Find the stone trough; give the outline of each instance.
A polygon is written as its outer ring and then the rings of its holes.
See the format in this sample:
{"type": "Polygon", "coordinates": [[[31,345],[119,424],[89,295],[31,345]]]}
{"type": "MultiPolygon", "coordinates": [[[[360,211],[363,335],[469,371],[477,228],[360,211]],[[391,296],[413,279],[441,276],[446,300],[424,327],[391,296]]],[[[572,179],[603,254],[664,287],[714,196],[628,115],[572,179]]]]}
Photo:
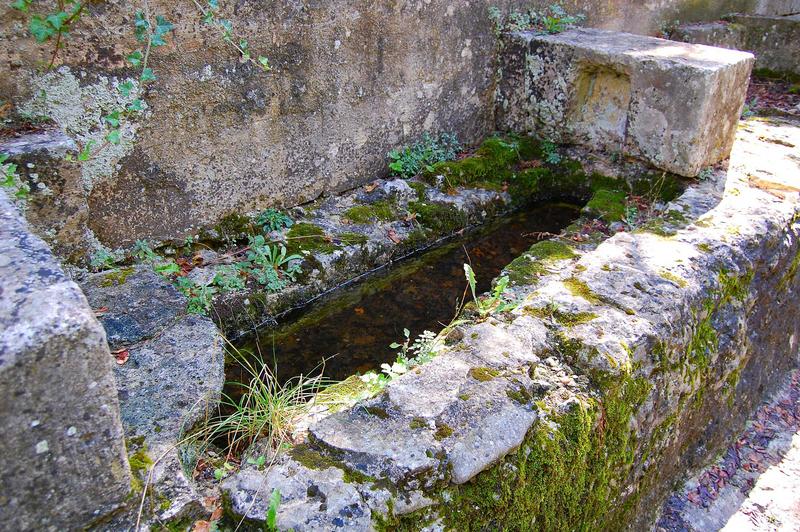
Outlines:
{"type": "MultiPolygon", "coordinates": [[[[1,504],[13,528],[127,530],[139,522],[139,497],[149,500],[144,526],[186,529],[204,513],[206,500],[224,500],[228,520],[263,528],[277,493],[276,526],[282,530],[463,530],[646,529],[675,481],[713,457],[782,374],[798,366],[800,319],[795,302],[800,286],[800,159],[800,123],[786,119],[738,121],[753,60],[750,54],[597,30],[573,30],[550,37],[518,32],[507,36],[497,106],[497,129],[577,145],[565,150],[572,173],[557,173],[554,164],[528,160],[507,183],[474,183],[439,191],[446,178],[463,177],[463,160],[436,169],[426,185],[379,181],[367,193],[388,196],[394,189],[404,210],[412,201],[438,203],[466,218],[484,220],[511,207],[518,176],[532,176],[528,199],[562,193],[570,186],[574,195],[597,198],[597,184],[630,188],[648,174],[647,193],[665,185],[668,172],[704,178],[655,207],[648,222],[637,226],[626,213],[612,220],[618,229],[586,240],[579,229],[560,238],[558,255],[542,256],[532,249],[505,268],[516,308],[482,317],[476,315],[442,334],[435,358],[392,380],[379,394],[340,411],[317,409],[295,434],[296,444],[268,465],[248,459],[221,482],[196,483],[183,461],[192,450],[180,442],[187,428],[218,400],[223,378],[223,337],[210,318],[186,315],[186,298],[145,265],[87,276],[81,284],[85,297],[1,194],[0,387],[16,398],[3,404],[0,421],[8,436],[0,446],[1,504]]],[[[374,252],[376,262],[392,260],[390,235],[405,237],[398,220],[374,222],[365,230],[360,245],[327,246],[305,256],[346,268],[346,259],[374,252]]],[[[334,197],[303,216],[322,221],[330,234],[344,236],[341,211],[353,208],[364,191],[334,197]]],[[[313,277],[293,292],[315,297],[334,281],[313,277]]],[[[364,263],[335,275],[360,275],[364,263]]],[[[243,293],[229,308],[249,301],[253,294],[243,293]]],[[[214,274],[197,267],[197,278],[214,274]]],[[[258,441],[246,457],[259,453],[258,441]]]]}

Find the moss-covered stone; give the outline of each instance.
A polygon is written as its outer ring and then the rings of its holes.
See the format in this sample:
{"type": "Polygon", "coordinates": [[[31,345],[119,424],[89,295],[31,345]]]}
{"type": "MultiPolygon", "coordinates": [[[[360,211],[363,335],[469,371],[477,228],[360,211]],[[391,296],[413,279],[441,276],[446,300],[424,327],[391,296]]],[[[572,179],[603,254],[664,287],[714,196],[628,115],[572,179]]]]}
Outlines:
{"type": "Polygon", "coordinates": [[[571,277],[563,281],[564,284],[573,295],[580,297],[593,304],[598,305],[602,304],[603,301],[601,297],[593,291],[591,289],[586,283],[575,277],[571,277]]]}
{"type": "Polygon", "coordinates": [[[485,367],[475,367],[470,369],[468,373],[470,377],[480,382],[487,382],[492,380],[500,375],[500,371],[485,367]]]}
{"type": "Polygon", "coordinates": [[[662,270],[660,273],[661,277],[673,283],[682,288],[684,288],[688,285],[687,281],[680,277],[666,270],[662,270]]]}
{"type": "MultiPolygon", "coordinates": [[[[532,428],[518,450],[509,454],[497,465],[479,474],[468,483],[448,488],[440,496],[442,503],[435,508],[448,530],[618,530],[633,507],[636,493],[627,495],[626,504],[620,504],[623,489],[636,488],[626,482],[633,464],[637,441],[629,421],[651,391],[651,386],[646,380],[626,375],[607,384],[598,399],[584,397],[567,412],[553,416],[549,422],[540,422],[532,428]]],[[[395,529],[401,530],[423,516],[413,515],[393,519],[395,529]]]]}
{"type": "Polygon", "coordinates": [[[411,421],[409,425],[411,429],[421,429],[428,428],[428,424],[426,419],[419,417],[414,417],[411,421]]]}
{"type": "Polygon", "coordinates": [[[110,271],[104,275],[103,279],[100,283],[102,287],[120,286],[124,284],[129,276],[136,270],[131,267],[127,267],[110,271]]]}
{"type": "Polygon", "coordinates": [[[416,192],[416,196],[418,201],[425,201],[427,198],[427,186],[423,183],[416,181],[407,181],[408,185],[416,192]]]}
{"type": "Polygon", "coordinates": [[[408,210],[417,215],[417,221],[426,228],[430,229],[437,235],[447,235],[452,233],[467,226],[470,221],[467,214],[451,204],[429,202],[415,201],[408,204],[408,210]]]}
{"type": "Polygon", "coordinates": [[[367,236],[363,234],[352,232],[345,232],[339,234],[336,238],[341,244],[346,246],[353,245],[361,245],[365,244],[368,240],[367,236]]]}
{"type": "Polygon", "coordinates": [[[609,222],[621,221],[625,215],[626,201],[626,193],[622,191],[601,189],[596,191],[585,207],[585,211],[591,215],[609,222]]]}
{"type": "Polygon", "coordinates": [[[444,423],[437,423],[437,429],[434,434],[434,438],[438,441],[444,440],[452,435],[454,431],[451,427],[444,423]]]}
{"type": "Polygon", "coordinates": [[[534,308],[529,307],[524,309],[524,313],[542,319],[552,319],[562,326],[568,327],[572,327],[589,322],[597,318],[597,314],[590,312],[582,312],[574,313],[562,311],[560,309],[548,307],[534,308]]]}
{"type": "Polygon", "coordinates": [[[352,222],[360,224],[366,224],[376,220],[383,221],[391,221],[397,219],[396,203],[385,200],[372,203],[373,204],[355,206],[345,211],[344,216],[352,222]]]}
{"type": "Polygon", "coordinates": [[[286,235],[287,239],[287,252],[290,254],[300,253],[304,251],[311,252],[331,253],[337,249],[336,245],[332,243],[332,238],[325,234],[324,230],[315,224],[304,222],[293,225],[286,235]]]}
{"type": "Polygon", "coordinates": [[[515,285],[523,285],[535,283],[539,278],[546,273],[548,264],[578,257],[573,248],[561,242],[552,240],[535,243],[527,252],[510,263],[505,269],[510,282],[515,285]]]}
{"type": "Polygon", "coordinates": [[[218,224],[213,229],[218,233],[220,238],[225,242],[232,243],[241,240],[246,239],[248,234],[254,234],[254,227],[252,221],[249,217],[236,213],[230,213],[222,218],[218,224]]]}

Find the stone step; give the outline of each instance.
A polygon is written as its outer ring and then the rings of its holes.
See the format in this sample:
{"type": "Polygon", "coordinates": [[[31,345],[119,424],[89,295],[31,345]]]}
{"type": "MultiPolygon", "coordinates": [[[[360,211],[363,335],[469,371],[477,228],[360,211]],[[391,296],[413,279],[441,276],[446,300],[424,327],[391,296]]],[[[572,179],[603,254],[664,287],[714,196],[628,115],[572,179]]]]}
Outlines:
{"type": "Polygon", "coordinates": [[[753,58],[747,53],[598,29],[574,29],[557,35],[539,35],[531,31],[507,34],[502,60],[503,75],[498,98],[498,129],[533,133],[555,141],[580,144],[636,157],[664,170],[691,177],[696,176],[702,169],[727,158],[730,153],[739,117],[744,101],[753,58]]]}

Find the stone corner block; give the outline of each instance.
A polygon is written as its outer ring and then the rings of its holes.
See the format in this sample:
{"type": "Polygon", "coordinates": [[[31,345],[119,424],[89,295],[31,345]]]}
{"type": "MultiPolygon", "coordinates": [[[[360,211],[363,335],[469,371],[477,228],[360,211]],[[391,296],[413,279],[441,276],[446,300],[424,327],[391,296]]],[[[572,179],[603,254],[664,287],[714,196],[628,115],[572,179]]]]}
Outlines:
{"type": "Polygon", "coordinates": [[[0,483],[3,487],[0,500],[5,526],[13,530],[55,530],[80,529],[119,507],[130,490],[130,475],[112,370],[113,363],[103,330],[78,286],[66,276],[44,242],[31,234],[13,204],[0,191],[0,392],[4,398],[0,403],[0,483]]]}
{"type": "Polygon", "coordinates": [[[498,95],[498,129],[534,133],[557,141],[586,145],[643,159],[658,168],[689,177],[695,176],[704,168],[728,157],[731,151],[754,59],[749,53],[598,29],[575,29],[557,35],[538,35],[532,32],[518,32],[505,35],[507,45],[503,53],[503,78],[498,95]]]}

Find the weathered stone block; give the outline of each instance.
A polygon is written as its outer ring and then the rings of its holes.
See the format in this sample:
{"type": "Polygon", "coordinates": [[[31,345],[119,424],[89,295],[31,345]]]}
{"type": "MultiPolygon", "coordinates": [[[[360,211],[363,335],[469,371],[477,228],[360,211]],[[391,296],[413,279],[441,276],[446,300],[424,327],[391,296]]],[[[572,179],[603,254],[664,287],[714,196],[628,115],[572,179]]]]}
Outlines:
{"type": "Polygon", "coordinates": [[[688,24],[679,27],[672,32],[670,37],[680,41],[748,51],[752,52],[756,58],[755,68],[769,75],[779,74],[800,76],[800,15],[788,16],[729,15],[725,21],[703,24],[688,24]]]}
{"type": "Polygon", "coordinates": [[[508,44],[503,57],[504,78],[499,91],[498,129],[530,132],[562,142],[577,143],[641,158],[659,168],[687,176],[695,176],[704,168],[725,158],[730,154],[739,117],[745,98],[748,79],[754,58],[748,53],[680,43],[654,38],[594,29],[577,29],[555,35],[538,35],[532,32],[519,32],[505,36],[508,44]]]}
{"type": "Polygon", "coordinates": [[[800,0],[759,0],[759,1],[754,11],[755,14],[761,15],[780,16],[798,14],[800,13],[800,0]]]}
{"type": "Polygon", "coordinates": [[[117,508],[130,490],[130,475],[112,370],[112,360],[104,333],[78,286],[65,275],[43,241],[31,234],[13,204],[0,191],[0,390],[4,399],[0,403],[0,486],[0,503],[4,526],[11,530],[76,530],[117,508]]]}

